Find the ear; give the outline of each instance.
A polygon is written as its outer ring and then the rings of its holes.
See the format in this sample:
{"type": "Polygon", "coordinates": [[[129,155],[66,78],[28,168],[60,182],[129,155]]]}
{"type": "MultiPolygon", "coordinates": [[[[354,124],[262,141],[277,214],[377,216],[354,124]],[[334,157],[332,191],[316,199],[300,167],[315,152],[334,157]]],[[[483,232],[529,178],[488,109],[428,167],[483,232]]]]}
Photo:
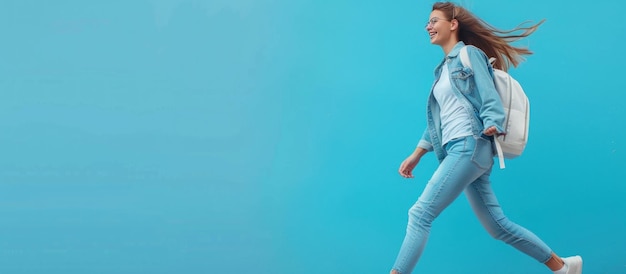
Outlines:
{"type": "Polygon", "coordinates": [[[459,23],[457,19],[453,19],[452,21],[451,19],[451,23],[450,30],[453,31],[457,30],[459,26],[459,23]]]}

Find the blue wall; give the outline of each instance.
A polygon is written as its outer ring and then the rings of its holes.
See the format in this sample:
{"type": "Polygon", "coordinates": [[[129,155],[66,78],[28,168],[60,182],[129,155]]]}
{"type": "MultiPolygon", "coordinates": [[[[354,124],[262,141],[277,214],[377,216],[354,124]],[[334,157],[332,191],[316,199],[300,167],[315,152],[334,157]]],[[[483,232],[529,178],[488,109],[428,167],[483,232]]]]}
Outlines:
{"type": "MultiPolygon", "coordinates": [[[[404,236],[408,211],[436,166],[435,156],[429,154],[415,170],[416,179],[405,180],[396,173],[400,162],[413,150],[425,125],[425,100],[433,78],[432,71],[444,55],[439,47],[430,45],[424,27],[433,1],[294,1],[278,0],[8,1],[0,2],[0,273],[303,273],[388,273],[404,236]]],[[[494,187],[508,216],[541,236],[560,256],[583,255],[586,273],[626,273],[626,185],[626,139],[623,77],[625,25],[622,21],[625,2],[520,1],[513,3],[465,0],[460,3],[494,25],[507,30],[526,20],[548,19],[535,34],[521,42],[536,53],[511,73],[523,84],[532,102],[531,140],[523,157],[509,161],[507,169],[493,172],[494,187]]],[[[491,239],[474,217],[464,197],[460,197],[434,224],[431,238],[416,273],[549,273],[545,267],[508,246],[491,239]]]]}

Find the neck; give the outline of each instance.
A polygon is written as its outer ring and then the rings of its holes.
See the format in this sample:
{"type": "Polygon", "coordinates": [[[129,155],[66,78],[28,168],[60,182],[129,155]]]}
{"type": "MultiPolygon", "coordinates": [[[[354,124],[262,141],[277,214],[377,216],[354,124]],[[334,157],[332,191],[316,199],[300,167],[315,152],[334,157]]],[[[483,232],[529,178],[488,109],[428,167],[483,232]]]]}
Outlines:
{"type": "Polygon", "coordinates": [[[450,40],[441,46],[445,54],[446,57],[454,47],[459,41],[458,39],[450,39],[450,40]]]}

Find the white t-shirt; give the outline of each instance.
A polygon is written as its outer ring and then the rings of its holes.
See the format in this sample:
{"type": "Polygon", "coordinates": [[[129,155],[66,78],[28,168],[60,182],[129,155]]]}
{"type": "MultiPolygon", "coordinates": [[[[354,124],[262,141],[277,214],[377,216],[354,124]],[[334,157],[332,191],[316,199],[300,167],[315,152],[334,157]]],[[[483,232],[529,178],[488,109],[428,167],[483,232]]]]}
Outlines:
{"type": "Polygon", "coordinates": [[[444,145],[448,142],[453,139],[472,135],[471,126],[471,119],[461,103],[453,93],[447,64],[444,64],[439,80],[433,90],[434,96],[440,107],[441,126],[442,134],[442,145],[444,145]]]}

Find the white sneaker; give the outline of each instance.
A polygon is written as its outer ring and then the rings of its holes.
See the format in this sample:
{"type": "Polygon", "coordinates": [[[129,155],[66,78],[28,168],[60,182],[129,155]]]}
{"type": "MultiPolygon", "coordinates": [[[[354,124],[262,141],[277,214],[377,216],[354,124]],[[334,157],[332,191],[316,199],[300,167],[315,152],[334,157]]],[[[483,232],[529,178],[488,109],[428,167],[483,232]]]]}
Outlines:
{"type": "Polygon", "coordinates": [[[562,258],[562,259],[567,267],[568,267],[567,274],[581,274],[582,272],[582,266],[583,262],[581,256],[571,256],[573,257],[562,258]]]}

